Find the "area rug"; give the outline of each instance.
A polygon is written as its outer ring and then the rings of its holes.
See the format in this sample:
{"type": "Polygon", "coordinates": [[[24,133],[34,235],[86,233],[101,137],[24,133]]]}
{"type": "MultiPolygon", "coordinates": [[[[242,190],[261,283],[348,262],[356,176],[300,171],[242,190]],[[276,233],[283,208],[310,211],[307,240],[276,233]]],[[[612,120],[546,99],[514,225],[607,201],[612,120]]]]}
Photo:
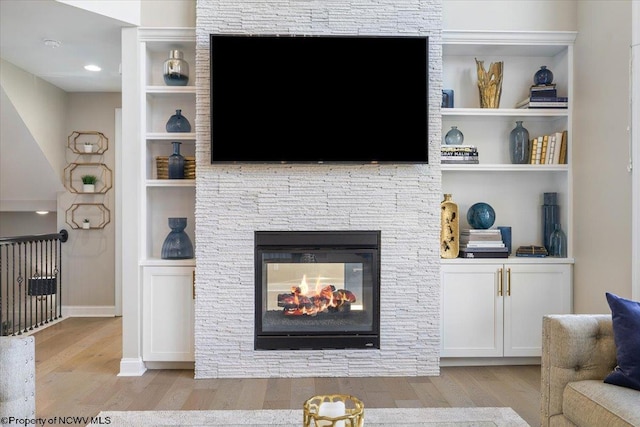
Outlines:
{"type": "MultiPolygon", "coordinates": [[[[91,425],[130,426],[214,426],[237,427],[296,426],[301,426],[303,421],[301,408],[300,410],[210,410],[188,411],[105,411],[98,414],[91,425]]],[[[505,407],[483,407],[481,408],[365,408],[365,426],[386,427],[416,427],[420,426],[435,427],[525,427],[529,426],[513,409],[505,407]]]]}

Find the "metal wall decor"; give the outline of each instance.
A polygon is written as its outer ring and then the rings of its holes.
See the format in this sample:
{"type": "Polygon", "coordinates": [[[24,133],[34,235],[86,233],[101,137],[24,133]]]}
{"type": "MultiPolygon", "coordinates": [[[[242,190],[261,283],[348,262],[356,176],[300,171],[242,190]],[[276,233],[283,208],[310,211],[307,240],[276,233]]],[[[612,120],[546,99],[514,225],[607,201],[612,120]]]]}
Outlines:
{"type": "Polygon", "coordinates": [[[67,146],[73,153],[80,154],[98,155],[103,153],[108,150],[109,144],[109,140],[102,132],[94,131],[73,131],[71,135],[69,134],[67,146]],[[91,147],[90,152],[87,147],[91,147]]]}
{"type": "Polygon", "coordinates": [[[70,193],[85,194],[104,194],[113,187],[113,174],[110,168],[105,163],[71,163],[64,169],[65,177],[65,186],[70,193]],[[82,190],[82,181],[81,177],[88,174],[95,175],[99,178],[98,179],[95,192],[91,193],[82,190]],[[77,184],[80,188],[75,188],[77,184]]]}
{"type": "Polygon", "coordinates": [[[103,229],[110,221],[110,210],[102,203],[73,203],[65,212],[65,222],[74,229],[88,229],[83,226],[85,219],[89,220],[89,229],[103,229]]]}

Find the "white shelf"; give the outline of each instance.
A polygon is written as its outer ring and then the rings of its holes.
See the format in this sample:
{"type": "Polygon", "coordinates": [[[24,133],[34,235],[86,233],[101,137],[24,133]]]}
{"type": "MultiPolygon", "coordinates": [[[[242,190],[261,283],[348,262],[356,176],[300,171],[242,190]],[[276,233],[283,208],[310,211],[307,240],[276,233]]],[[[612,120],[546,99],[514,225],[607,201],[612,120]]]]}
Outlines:
{"type": "Polygon", "coordinates": [[[145,92],[146,90],[147,95],[162,95],[185,94],[196,94],[196,86],[163,86],[151,85],[146,87],[145,92]]]}
{"type": "Polygon", "coordinates": [[[187,133],[173,132],[175,133],[161,132],[150,132],[145,134],[146,140],[173,141],[195,141],[196,137],[196,134],[192,132],[187,133]]]}
{"type": "Polygon", "coordinates": [[[447,164],[441,164],[441,171],[460,171],[479,172],[483,171],[488,172],[538,172],[542,173],[551,172],[569,172],[569,167],[565,164],[537,165],[517,164],[469,164],[465,165],[447,164]]]}
{"type": "MultiPolygon", "coordinates": [[[[482,258],[474,259],[466,258],[442,259],[441,262],[444,265],[457,265],[480,264],[489,264],[487,265],[501,264],[574,264],[575,260],[572,258],[540,257],[521,257],[511,256],[507,258],[482,258]]],[[[516,247],[512,249],[515,251],[516,247]]]]}
{"type": "Polygon", "coordinates": [[[173,267],[195,267],[195,259],[164,259],[152,257],[141,260],[140,265],[146,267],[152,266],[173,267]]]}
{"type": "Polygon", "coordinates": [[[530,109],[500,108],[496,109],[480,108],[442,108],[441,111],[443,117],[455,116],[472,117],[566,117],[570,114],[568,109],[530,109]]]}
{"type": "Polygon", "coordinates": [[[166,179],[168,180],[160,179],[149,179],[145,181],[146,187],[195,187],[195,180],[191,179],[166,179]]]}

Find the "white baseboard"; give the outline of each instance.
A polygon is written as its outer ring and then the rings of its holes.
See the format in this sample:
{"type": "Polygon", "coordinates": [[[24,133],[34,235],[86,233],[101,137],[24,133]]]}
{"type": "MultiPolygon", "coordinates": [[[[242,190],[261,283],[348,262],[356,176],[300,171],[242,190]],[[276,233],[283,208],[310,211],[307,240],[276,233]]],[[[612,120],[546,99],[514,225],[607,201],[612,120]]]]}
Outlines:
{"type": "Polygon", "coordinates": [[[122,358],[120,364],[120,371],[118,376],[142,376],[147,369],[144,363],[141,358],[122,358]]]}
{"type": "Polygon", "coordinates": [[[541,365],[541,357],[499,357],[495,358],[440,358],[440,367],[463,366],[488,366],[511,365],[541,365]]]}
{"type": "Polygon", "coordinates": [[[147,361],[145,364],[146,368],[150,370],[161,369],[170,369],[191,370],[195,370],[195,362],[151,362],[147,361]]]}
{"type": "Polygon", "coordinates": [[[62,317],[115,317],[115,306],[66,306],[62,305],[62,317]]]}

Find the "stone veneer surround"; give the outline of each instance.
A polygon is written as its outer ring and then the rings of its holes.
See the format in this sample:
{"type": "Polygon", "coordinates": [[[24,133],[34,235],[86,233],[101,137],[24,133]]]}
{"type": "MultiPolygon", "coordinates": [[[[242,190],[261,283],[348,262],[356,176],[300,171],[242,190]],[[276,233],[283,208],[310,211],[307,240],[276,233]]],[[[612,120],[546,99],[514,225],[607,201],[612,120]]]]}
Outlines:
{"type": "Polygon", "coordinates": [[[440,311],[439,206],[442,197],[439,152],[441,137],[441,0],[331,0],[197,1],[196,83],[197,87],[196,134],[197,179],[196,184],[196,282],[195,331],[196,378],[392,376],[438,375],[439,371],[440,311]],[[213,32],[263,34],[428,35],[430,39],[429,60],[429,165],[278,164],[211,165],[209,123],[209,34],[213,32]],[[381,230],[381,348],[377,350],[344,350],[254,351],[254,240],[254,230],[298,231],[303,230],[381,230]]]}

